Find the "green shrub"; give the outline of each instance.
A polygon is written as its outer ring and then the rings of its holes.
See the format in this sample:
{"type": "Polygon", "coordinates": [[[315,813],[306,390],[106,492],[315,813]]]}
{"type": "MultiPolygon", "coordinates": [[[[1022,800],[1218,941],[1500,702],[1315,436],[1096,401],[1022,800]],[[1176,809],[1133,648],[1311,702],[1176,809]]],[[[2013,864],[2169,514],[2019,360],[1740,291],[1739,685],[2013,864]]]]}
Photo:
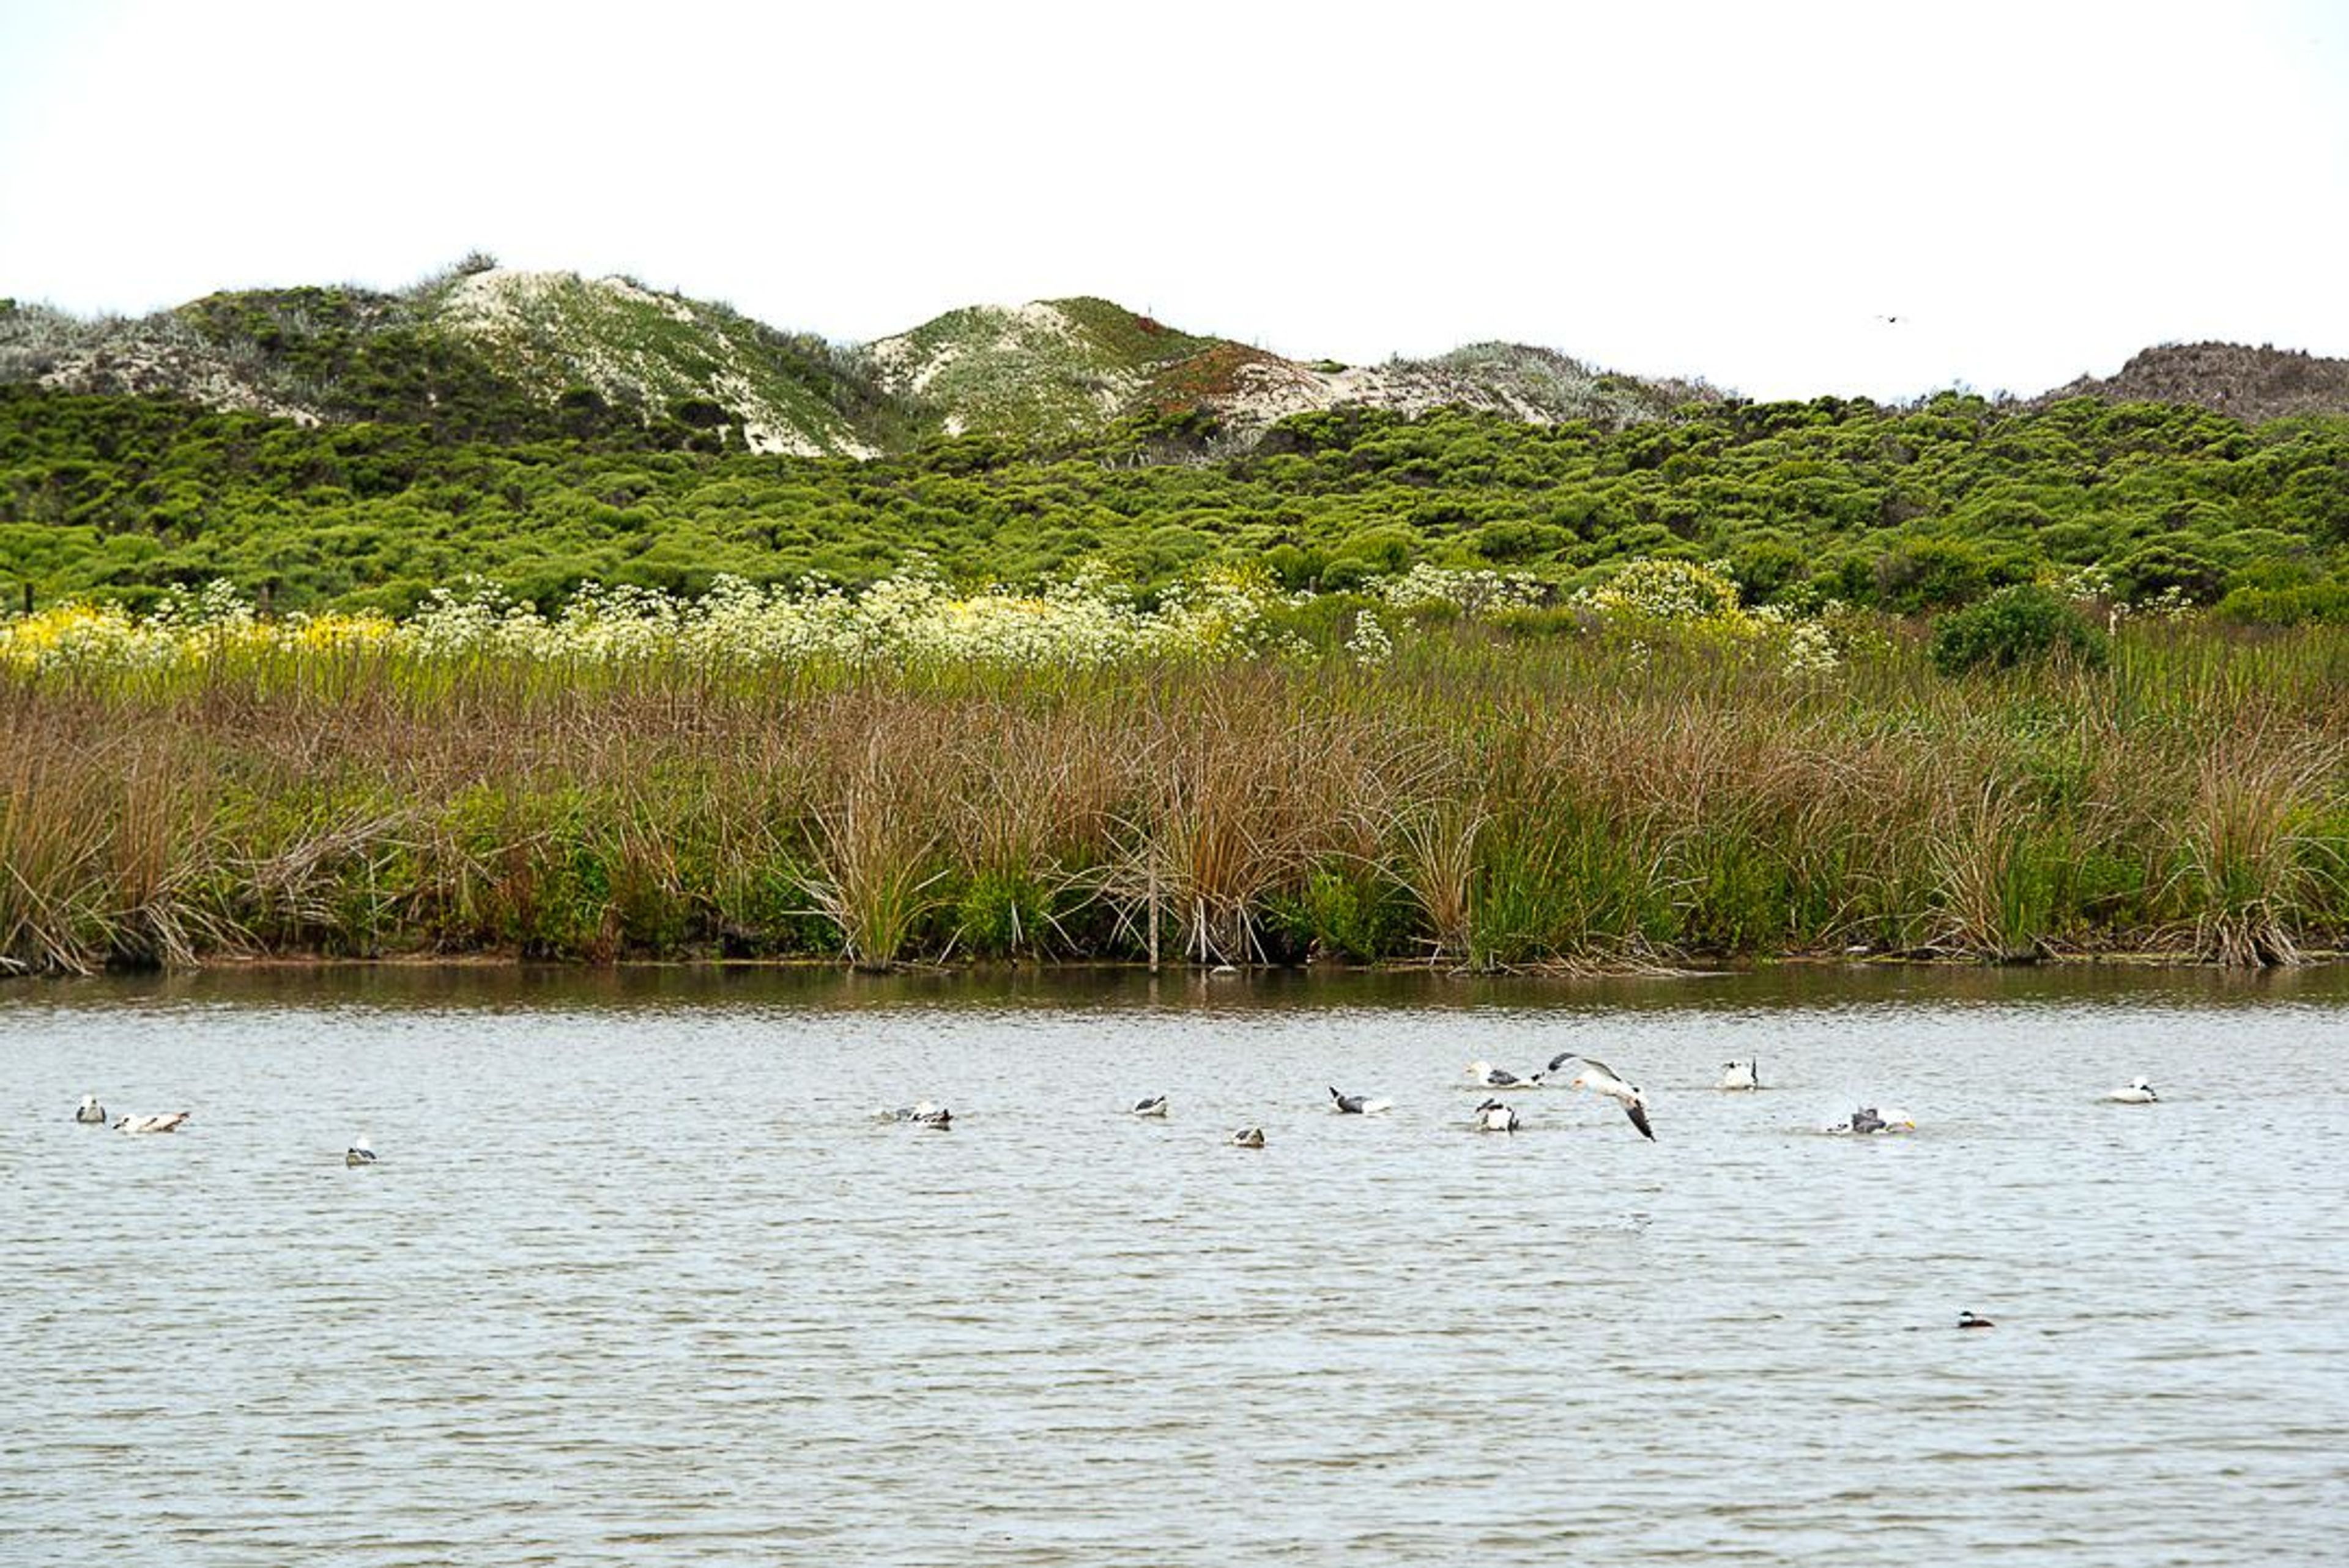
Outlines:
{"type": "Polygon", "coordinates": [[[2217,614],[2240,624],[2282,626],[2307,624],[2349,624],[2349,583],[2327,582],[2281,587],[2240,587],[2228,593],[2216,607],[2217,614]]]}
{"type": "Polygon", "coordinates": [[[1876,601],[1884,609],[1905,614],[1962,604],[1982,597],[1992,583],[1992,570],[1980,551],[1963,542],[1927,539],[1916,541],[1878,559],[1874,569],[1876,601]]]}
{"type": "Polygon", "coordinates": [[[2133,603],[2144,603],[2172,591],[2190,603],[2205,603],[2219,598],[2228,586],[2226,570],[2190,547],[2170,542],[2152,542],[2140,547],[2121,559],[2113,568],[2116,584],[2125,599],[2133,603]]]}
{"type": "Polygon", "coordinates": [[[1930,644],[1930,656],[1942,674],[1954,676],[1982,668],[2003,669],[2039,662],[2062,653],[2093,667],[2101,667],[2108,658],[2107,637],[2078,614],[2062,594],[2036,584],[2018,584],[2002,589],[1976,604],[1945,614],[1936,623],[1930,644]]]}

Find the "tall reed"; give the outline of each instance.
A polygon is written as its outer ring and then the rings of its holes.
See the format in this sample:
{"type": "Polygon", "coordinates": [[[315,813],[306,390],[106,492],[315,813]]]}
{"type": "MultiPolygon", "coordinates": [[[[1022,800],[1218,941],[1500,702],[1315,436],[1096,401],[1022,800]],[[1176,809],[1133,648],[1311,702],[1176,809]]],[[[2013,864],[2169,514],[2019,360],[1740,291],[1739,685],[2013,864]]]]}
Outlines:
{"type": "Polygon", "coordinates": [[[0,676],[0,969],[68,971],[240,953],[492,951],[595,961],[644,954],[839,958],[869,965],[962,955],[1142,958],[1241,963],[1340,955],[1516,968],[1869,949],[1997,958],[2137,947],[2211,962],[2271,963],[2339,944],[2349,923],[2340,859],[2349,841],[2349,667],[2339,634],[2254,638],[2174,625],[2126,628],[2110,671],[2044,670],[1951,682],[1897,634],[1826,674],[1790,675],[1708,650],[1561,636],[1516,642],[1465,622],[1413,630],[1375,669],[1338,657],[1164,657],[1088,666],[756,662],[680,655],[569,666],[489,649],[442,658],[366,647],[247,648],[209,665],[0,676]]]}

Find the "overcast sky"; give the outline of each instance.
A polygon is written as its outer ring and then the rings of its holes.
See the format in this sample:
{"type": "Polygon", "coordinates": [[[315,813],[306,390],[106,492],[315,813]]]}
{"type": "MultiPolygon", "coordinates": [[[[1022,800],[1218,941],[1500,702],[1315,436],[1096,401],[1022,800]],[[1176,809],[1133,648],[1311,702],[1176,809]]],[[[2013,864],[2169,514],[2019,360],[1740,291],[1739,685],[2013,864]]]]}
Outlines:
{"type": "Polygon", "coordinates": [[[2220,338],[2349,355],[2349,5],[2316,0],[2173,4],[1479,4],[893,5],[499,5],[0,0],[0,293],[84,312],[142,313],[221,288],[340,280],[397,288],[478,247],[512,265],[621,273],[838,339],[883,336],[957,304],[1090,294],[1291,356],[1366,361],[1495,337],[1542,344],[1625,371],[1695,375],[1755,397],[2044,389],[2156,343],[2220,338]]]}

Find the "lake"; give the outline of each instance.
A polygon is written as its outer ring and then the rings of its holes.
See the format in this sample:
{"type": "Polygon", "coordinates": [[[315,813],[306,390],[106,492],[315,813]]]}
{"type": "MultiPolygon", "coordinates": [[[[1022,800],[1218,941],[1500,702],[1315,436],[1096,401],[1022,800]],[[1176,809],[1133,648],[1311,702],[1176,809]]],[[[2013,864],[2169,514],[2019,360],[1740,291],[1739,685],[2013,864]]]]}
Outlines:
{"type": "Polygon", "coordinates": [[[2349,971],[1912,970],[1830,966],[1713,977],[1566,982],[1386,975],[952,975],[865,978],[808,971],[303,967],[0,985],[0,1562],[287,1564],[769,1563],[1022,1564],[1327,1563],[2301,1563],[2332,1560],[2349,1524],[2349,971]],[[1612,1102],[1557,1087],[1513,1094],[1521,1132],[1473,1132],[1472,1057],[1526,1072],[1563,1050],[1591,1052],[1644,1087],[1658,1140],[1643,1141],[1612,1102]],[[191,1109],[183,1132],[142,1139],[73,1122],[85,1090],[116,1113],[191,1109]],[[1907,1109],[1914,1134],[1849,1139],[1821,1131],[1861,1104],[1907,1109]],[[927,1099],[953,1108],[951,1131],[875,1123],[872,1110],[927,1099]],[[1329,1087],[1392,1098],[1384,1116],[1333,1115],[1329,1087]],[[1759,1057],[1761,1092],[1714,1090],[1724,1060],[1759,1057]],[[2097,1102],[2142,1074],[2160,1104],[2097,1102]],[[343,1150],[365,1131],[381,1161],[347,1170],[343,1150]],[[1172,1114],[1142,1121],[1123,1108],[1163,1091],[1172,1114]]]}

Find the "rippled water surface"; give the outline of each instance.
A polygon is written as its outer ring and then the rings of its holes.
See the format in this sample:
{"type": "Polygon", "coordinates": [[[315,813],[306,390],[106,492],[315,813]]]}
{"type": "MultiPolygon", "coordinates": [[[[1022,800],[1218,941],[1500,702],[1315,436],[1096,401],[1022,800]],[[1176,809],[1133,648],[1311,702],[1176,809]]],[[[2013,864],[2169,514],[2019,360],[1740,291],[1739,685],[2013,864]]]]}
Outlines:
{"type": "Polygon", "coordinates": [[[1829,972],[1595,985],[1365,976],[843,979],[831,975],[326,970],[0,987],[0,1562],[295,1564],[747,1562],[980,1563],[2302,1563],[2336,1560],[2349,1522],[2349,972],[2230,981],[2211,975],[1829,972]],[[1643,1142],[1612,1104],[1559,1088],[1520,1093],[1517,1136],[1470,1132],[1472,1057],[1523,1070],[1579,1047],[1644,1084],[1659,1141],[1643,1142]],[[183,1133],[134,1139],[69,1119],[88,1088],[115,1111],[192,1110],[183,1133]],[[1915,1135],[1854,1140],[1817,1130],[1863,1103],[1906,1107],[1915,1135]],[[928,1097],[954,1109],[951,1132],[874,1125],[870,1110],[928,1097]],[[1724,1058],[1759,1055],[1764,1092],[1713,1091],[1724,1058]],[[1332,1115],[1327,1086],[1392,1098],[1387,1116],[1332,1115]],[[2164,1096],[2149,1108],[2095,1103],[2137,1073],[2164,1096]],[[1173,1116],[1137,1122],[1120,1108],[1164,1090],[1173,1116]],[[365,1130],[381,1163],[347,1170],[342,1150],[365,1130]],[[1244,1123],[1266,1129],[1262,1152],[1226,1146],[1244,1123]]]}

